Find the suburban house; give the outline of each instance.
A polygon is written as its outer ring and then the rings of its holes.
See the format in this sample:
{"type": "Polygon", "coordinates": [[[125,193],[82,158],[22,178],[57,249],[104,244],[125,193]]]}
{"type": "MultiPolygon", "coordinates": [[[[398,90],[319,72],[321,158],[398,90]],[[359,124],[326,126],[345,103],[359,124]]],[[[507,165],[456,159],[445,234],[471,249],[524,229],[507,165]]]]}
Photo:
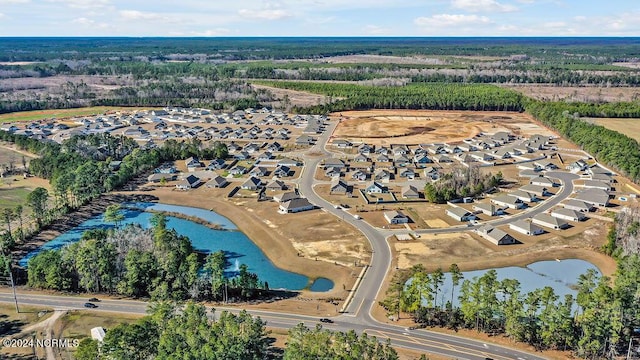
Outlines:
{"type": "Polygon", "coordinates": [[[436,155],[435,157],[434,155],[434,160],[438,163],[452,163],[453,161],[451,158],[445,155],[436,155]]]}
{"type": "Polygon", "coordinates": [[[611,187],[610,183],[600,181],[592,180],[585,180],[584,183],[584,187],[587,188],[599,189],[607,191],[611,191],[611,187]]]}
{"type": "Polygon", "coordinates": [[[400,175],[401,178],[404,178],[412,180],[415,178],[416,174],[413,168],[406,168],[401,171],[399,175],[400,175]]]}
{"type": "Polygon", "coordinates": [[[536,225],[529,221],[523,220],[519,220],[509,224],[509,228],[525,235],[534,236],[544,233],[544,230],[536,225]]]}
{"type": "Polygon", "coordinates": [[[383,169],[381,170],[375,174],[374,179],[377,181],[389,181],[391,178],[391,174],[388,170],[383,169]]]}
{"type": "Polygon", "coordinates": [[[578,161],[571,163],[567,168],[570,172],[575,173],[583,171],[588,168],[588,164],[583,160],[578,160],[578,161]]]}
{"type": "Polygon", "coordinates": [[[553,170],[558,169],[558,166],[557,166],[553,163],[549,161],[540,161],[536,162],[536,164],[545,170],[553,170]]]}
{"type": "Polygon", "coordinates": [[[565,229],[569,227],[569,224],[563,220],[545,213],[538,213],[532,219],[532,223],[549,228],[557,230],[561,229],[565,229]]]}
{"type": "Polygon", "coordinates": [[[504,211],[500,208],[493,204],[487,203],[478,203],[473,205],[473,209],[474,211],[478,211],[488,216],[494,216],[503,215],[504,211]]]}
{"type": "Polygon", "coordinates": [[[328,159],[324,161],[324,167],[325,169],[332,168],[339,168],[341,169],[346,167],[346,165],[342,160],[338,159],[328,159]]]}
{"type": "Polygon", "coordinates": [[[251,176],[241,185],[241,189],[248,190],[252,190],[254,191],[259,189],[262,188],[262,182],[259,178],[252,176],[251,176]]]}
{"type": "Polygon", "coordinates": [[[349,192],[350,186],[344,181],[337,178],[334,178],[331,183],[330,190],[330,194],[341,194],[343,195],[349,192]]]}
{"type": "Polygon", "coordinates": [[[585,212],[590,212],[595,207],[590,203],[585,203],[585,202],[573,199],[567,199],[561,204],[565,209],[576,210],[574,211],[585,212]]]}
{"type": "Polygon", "coordinates": [[[432,161],[427,155],[423,154],[418,154],[414,156],[414,163],[419,164],[423,164],[432,163],[432,161]]]}
{"type": "Polygon", "coordinates": [[[342,139],[336,139],[334,140],[333,140],[332,144],[338,148],[340,148],[344,149],[352,147],[353,145],[352,143],[346,140],[342,139]]]}
{"type": "Polygon", "coordinates": [[[208,170],[218,170],[223,169],[226,167],[225,162],[223,159],[215,159],[211,161],[206,168],[208,170]]]}
{"type": "Polygon", "coordinates": [[[278,202],[281,203],[287,202],[287,201],[295,199],[300,198],[299,194],[295,191],[290,191],[282,194],[273,196],[273,199],[278,202]]]}
{"type": "Polygon", "coordinates": [[[148,182],[154,183],[158,183],[164,180],[165,181],[172,181],[177,179],[177,174],[175,173],[155,173],[148,176],[148,182]]]}
{"type": "Polygon", "coordinates": [[[361,170],[357,170],[351,175],[352,179],[359,181],[366,181],[368,177],[367,173],[361,170]]]}
{"type": "Polygon", "coordinates": [[[536,195],[534,196],[538,197],[542,197],[551,195],[553,194],[549,193],[548,188],[545,186],[535,185],[529,184],[521,187],[520,190],[530,194],[536,195]]]}
{"type": "Polygon", "coordinates": [[[462,222],[474,220],[477,218],[474,214],[463,208],[457,207],[451,207],[446,210],[446,214],[456,220],[462,222]]]}
{"type": "Polygon", "coordinates": [[[600,207],[604,207],[608,206],[609,202],[610,196],[608,192],[604,190],[591,188],[592,189],[586,189],[578,192],[574,199],[581,201],[600,207]]]}
{"type": "Polygon", "coordinates": [[[514,244],[517,242],[516,239],[502,230],[486,225],[488,226],[484,226],[477,230],[477,232],[480,236],[496,245],[505,245],[514,244]]]}
{"type": "Polygon", "coordinates": [[[388,211],[384,213],[384,215],[385,219],[391,224],[405,224],[409,222],[409,218],[405,215],[399,211],[388,211]]]}
{"type": "Polygon", "coordinates": [[[388,192],[388,188],[378,182],[374,181],[370,185],[366,187],[365,192],[370,194],[375,193],[386,193],[388,192]]]}
{"type": "Polygon", "coordinates": [[[355,162],[368,162],[369,160],[369,158],[363,154],[359,154],[355,156],[354,159],[355,162]]]}
{"type": "Polygon", "coordinates": [[[314,205],[309,202],[306,198],[296,198],[280,203],[279,210],[284,213],[295,213],[314,209],[314,205]]]}
{"type": "Polygon", "coordinates": [[[300,166],[301,164],[301,162],[297,160],[285,158],[280,160],[279,160],[277,164],[279,166],[286,166],[291,167],[300,166]]]}
{"type": "Polygon", "coordinates": [[[283,165],[278,165],[274,171],[273,170],[273,175],[279,177],[286,177],[290,175],[291,171],[290,167],[283,165]]]}
{"type": "Polygon", "coordinates": [[[411,185],[407,185],[402,188],[401,197],[407,199],[418,199],[420,198],[420,194],[418,190],[415,186],[411,185]]]}
{"type": "Polygon", "coordinates": [[[586,215],[583,212],[569,209],[567,208],[557,208],[551,211],[551,216],[559,218],[564,220],[577,222],[582,221],[587,219],[586,215]]]}
{"type": "Polygon", "coordinates": [[[491,202],[499,206],[503,207],[507,207],[513,209],[521,209],[525,207],[527,205],[523,203],[523,201],[513,196],[507,195],[501,195],[495,197],[491,199],[491,202]]]}
{"type": "Polygon", "coordinates": [[[524,202],[533,202],[537,200],[536,196],[526,191],[520,190],[516,190],[514,191],[509,193],[509,195],[515,197],[520,200],[524,202]]]}
{"type": "Polygon", "coordinates": [[[341,169],[343,168],[337,167],[330,167],[325,169],[325,176],[333,178],[338,178],[343,175],[342,174],[341,169]]]}
{"type": "Polygon", "coordinates": [[[541,177],[536,177],[531,179],[529,183],[531,185],[543,186],[548,188],[553,187],[559,186],[559,184],[555,182],[551,179],[546,177],[540,176],[541,177]]]}
{"type": "Polygon", "coordinates": [[[258,167],[254,167],[250,172],[251,175],[258,177],[263,177],[268,175],[269,171],[265,167],[257,166],[258,167]]]}
{"type": "Polygon", "coordinates": [[[542,169],[540,166],[534,163],[530,162],[525,162],[527,163],[521,163],[516,166],[518,169],[525,170],[541,171],[542,169]]]}
{"type": "Polygon", "coordinates": [[[220,176],[215,176],[215,177],[209,180],[205,185],[206,187],[211,188],[222,188],[228,185],[229,183],[226,179],[220,176]]]}
{"type": "Polygon", "coordinates": [[[200,183],[201,185],[201,180],[197,177],[193,175],[189,175],[177,184],[176,183],[176,188],[183,190],[185,190],[197,187],[200,183]]]}
{"type": "Polygon", "coordinates": [[[616,181],[615,180],[611,175],[599,173],[595,173],[590,175],[589,176],[591,180],[603,182],[608,183],[613,183],[616,181]]]}
{"type": "Polygon", "coordinates": [[[244,166],[238,165],[229,170],[229,173],[232,175],[240,175],[245,174],[247,170],[244,166]]]}
{"type": "Polygon", "coordinates": [[[286,188],[286,186],[284,182],[280,180],[273,180],[267,184],[265,188],[270,191],[285,190],[286,188]]]}
{"type": "Polygon", "coordinates": [[[194,171],[198,169],[199,168],[203,167],[203,165],[199,160],[198,158],[193,157],[189,157],[189,158],[185,160],[185,164],[189,172],[190,171],[194,171]]]}

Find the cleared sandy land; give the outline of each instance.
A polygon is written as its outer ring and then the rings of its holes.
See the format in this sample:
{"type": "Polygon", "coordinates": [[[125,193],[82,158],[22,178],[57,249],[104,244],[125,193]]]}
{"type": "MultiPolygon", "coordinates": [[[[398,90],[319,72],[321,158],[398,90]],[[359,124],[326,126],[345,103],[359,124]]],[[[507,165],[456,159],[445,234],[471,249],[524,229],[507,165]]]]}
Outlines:
{"type": "Polygon", "coordinates": [[[603,126],[608,129],[613,130],[626,135],[640,142],[640,119],[635,118],[631,119],[609,118],[594,118],[587,121],[603,126]]]}
{"type": "Polygon", "coordinates": [[[406,57],[393,56],[375,55],[366,55],[349,55],[328,57],[321,60],[331,63],[351,63],[355,64],[360,63],[381,63],[388,64],[386,63],[397,64],[422,64],[437,65],[446,64],[446,62],[441,59],[418,56],[406,57]]]}
{"type": "Polygon", "coordinates": [[[570,87],[547,85],[521,84],[498,84],[499,86],[517,91],[529,97],[541,100],[550,101],[561,101],[598,102],[622,102],[634,101],[640,98],[640,88],[628,87],[598,87],[594,86],[576,87],[570,87]]]}
{"type": "Polygon", "coordinates": [[[529,135],[534,133],[545,134],[552,134],[549,130],[539,125],[527,114],[515,112],[487,112],[453,111],[403,110],[369,110],[365,111],[350,111],[340,113],[343,119],[334,132],[333,138],[348,139],[353,142],[362,142],[375,145],[431,143],[438,142],[458,142],[476,135],[482,132],[491,133],[502,131],[508,131],[518,135],[529,135]]]}

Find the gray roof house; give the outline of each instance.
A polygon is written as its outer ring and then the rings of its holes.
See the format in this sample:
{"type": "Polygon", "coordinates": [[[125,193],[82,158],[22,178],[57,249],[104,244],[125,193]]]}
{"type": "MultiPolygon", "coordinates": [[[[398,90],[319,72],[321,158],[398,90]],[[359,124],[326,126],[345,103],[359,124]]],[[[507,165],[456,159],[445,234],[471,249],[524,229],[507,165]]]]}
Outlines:
{"type": "Polygon", "coordinates": [[[446,214],[451,217],[458,221],[463,221],[461,222],[474,220],[477,218],[474,214],[463,208],[457,207],[450,207],[446,210],[446,214]]]}
{"type": "Polygon", "coordinates": [[[330,194],[345,194],[349,191],[350,187],[345,181],[341,180],[338,178],[334,178],[331,183],[330,190],[330,194]]]}
{"type": "Polygon", "coordinates": [[[534,224],[557,230],[561,229],[565,229],[570,226],[567,222],[559,218],[550,215],[545,213],[540,213],[535,215],[532,219],[532,221],[534,224]]]}
{"type": "Polygon", "coordinates": [[[300,198],[299,194],[295,191],[290,191],[279,195],[273,196],[274,200],[280,203],[283,203],[288,201],[294,199],[300,198]]]}
{"type": "Polygon", "coordinates": [[[406,199],[419,199],[420,195],[419,191],[418,190],[415,186],[411,185],[407,185],[402,188],[401,196],[406,199]]]}
{"type": "Polygon", "coordinates": [[[534,185],[547,187],[547,188],[559,186],[559,184],[553,180],[547,177],[543,177],[542,176],[538,177],[535,177],[530,180],[529,184],[534,185]]]}
{"type": "Polygon", "coordinates": [[[584,187],[587,188],[602,189],[600,190],[610,191],[611,187],[610,183],[606,182],[599,181],[593,180],[585,180],[584,183],[584,187]]]}
{"type": "Polygon", "coordinates": [[[386,193],[388,192],[388,188],[378,182],[374,181],[370,185],[366,187],[365,192],[370,193],[368,194],[375,193],[386,193]]]}
{"type": "Polygon", "coordinates": [[[257,190],[263,187],[262,182],[259,178],[252,176],[251,175],[241,186],[241,188],[247,190],[257,190]]]}
{"type": "Polygon", "coordinates": [[[604,207],[608,206],[610,196],[608,192],[604,190],[592,188],[590,189],[586,189],[578,192],[574,198],[574,199],[585,202],[591,204],[595,206],[604,207]]]}
{"type": "Polygon", "coordinates": [[[209,180],[205,185],[206,187],[211,188],[222,188],[228,185],[229,183],[226,179],[220,176],[215,176],[215,177],[209,180]]]}
{"type": "Polygon", "coordinates": [[[520,190],[536,196],[537,197],[541,197],[551,195],[548,190],[547,186],[543,186],[537,185],[529,184],[521,187],[520,190]]]}
{"type": "Polygon", "coordinates": [[[495,205],[494,204],[486,203],[477,203],[473,205],[473,210],[476,211],[482,212],[484,214],[488,216],[492,216],[503,215],[504,211],[495,205]]]}
{"type": "Polygon", "coordinates": [[[535,195],[523,190],[516,190],[514,191],[509,193],[509,195],[517,198],[524,202],[532,202],[537,200],[536,196],[535,195]]]}
{"type": "Polygon", "coordinates": [[[544,230],[536,225],[529,221],[523,220],[519,220],[509,224],[509,228],[525,235],[534,236],[544,233],[544,230]]]}
{"type": "Polygon", "coordinates": [[[286,213],[295,213],[314,209],[314,205],[309,202],[306,198],[297,198],[293,199],[283,202],[279,205],[279,211],[286,213]]]}
{"type": "Polygon", "coordinates": [[[496,245],[507,245],[516,243],[516,239],[502,230],[486,225],[488,226],[484,226],[477,230],[478,234],[487,240],[496,245]]]}
{"type": "Polygon", "coordinates": [[[526,206],[523,202],[523,201],[513,196],[507,195],[501,195],[495,197],[491,199],[491,202],[499,206],[506,207],[513,209],[521,209],[525,207],[526,206]]]}
{"type": "Polygon", "coordinates": [[[201,180],[197,177],[193,175],[189,175],[177,184],[176,183],[176,188],[180,189],[185,190],[197,187],[201,182],[201,180]]]}
{"type": "Polygon", "coordinates": [[[405,215],[399,211],[388,211],[384,213],[384,215],[385,219],[391,224],[404,224],[409,222],[409,218],[405,215]]]}
{"type": "Polygon", "coordinates": [[[586,203],[583,201],[572,199],[567,199],[561,204],[565,209],[576,210],[574,211],[585,212],[589,212],[595,207],[590,203],[586,203]]]}
{"type": "Polygon", "coordinates": [[[266,185],[266,189],[271,191],[282,190],[286,189],[286,186],[284,182],[280,180],[273,180],[266,185]]]}
{"type": "Polygon", "coordinates": [[[577,222],[582,221],[587,219],[586,215],[582,212],[566,208],[557,208],[551,211],[551,216],[559,218],[564,220],[577,222]]]}

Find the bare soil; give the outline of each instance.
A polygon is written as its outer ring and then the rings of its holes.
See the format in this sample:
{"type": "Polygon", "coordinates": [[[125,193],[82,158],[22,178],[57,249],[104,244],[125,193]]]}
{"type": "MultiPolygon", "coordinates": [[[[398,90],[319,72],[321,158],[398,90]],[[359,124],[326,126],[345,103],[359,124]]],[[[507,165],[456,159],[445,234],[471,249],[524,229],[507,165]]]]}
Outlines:
{"type": "Polygon", "coordinates": [[[556,86],[545,84],[538,85],[532,84],[498,84],[499,86],[517,91],[525,95],[539,100],[550,101],[567,101],[590,102],[623,102],[636,101],[640,96],[640,89],[635,87],[606,87],[588,86],[574,87],[556,86]]]}
{"type": "Polygon", "coordinates": [[[543,133],[546,129],[538,125],[529,115],[515,112],[487,112],[453,111],[401,110],[369,110],[367,111],[350,111],[341,113],[343,119],[335,130],[333,137],[347,139],[353,142],[361,142],[376,145],[405,144],[413,144],[443,142],[455,143],[474,136],[480,133],[493,133],[501,131],[508,131],[518,135],[532,133],[543,133]]]}

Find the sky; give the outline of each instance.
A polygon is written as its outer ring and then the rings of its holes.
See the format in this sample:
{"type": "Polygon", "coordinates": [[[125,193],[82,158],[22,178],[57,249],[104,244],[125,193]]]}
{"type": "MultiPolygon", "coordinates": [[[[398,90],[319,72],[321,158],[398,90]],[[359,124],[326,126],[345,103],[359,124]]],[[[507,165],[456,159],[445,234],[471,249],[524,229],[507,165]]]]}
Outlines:
{"type": "Polygon", "coordinates": [[[348,0],[126,0],[0,0],[0,36],[212,36],[480,36],[640,36],[640,1],[634,0],[348,0]]]}

